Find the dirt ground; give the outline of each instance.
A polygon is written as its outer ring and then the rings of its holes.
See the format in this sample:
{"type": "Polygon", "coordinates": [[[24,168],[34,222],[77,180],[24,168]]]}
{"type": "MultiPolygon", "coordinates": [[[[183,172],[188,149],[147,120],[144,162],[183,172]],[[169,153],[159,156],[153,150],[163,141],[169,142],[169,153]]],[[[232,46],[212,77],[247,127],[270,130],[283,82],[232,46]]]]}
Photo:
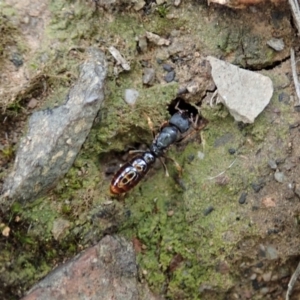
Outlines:
{"type": "MultiPolygon", "coordinates": [[[[136,5],[121,1],[111,4],[107,1],[21,1],[5,0],[0,6],[0,30],[1,34],[0,53],[0,190],[7,175],[12,167],[20,138],[25,134],[27,121],[33,111],[59,105],[76,79],[78,64],[85,59],[84,50],[91,45],[99,47],[106,54],[110,69],[107,81],[107,100],[74,166],[52,191],[31,203],[6,203],[5,208],[0,214],[0,295],[2,299],[18,299],[33,284],[48,273],[51,269],[95,242],[107,233],[118,233],[140,245],[138,256],[141,282],[146,282],[152,291],[168,299],[284,299],[290,277],[299,262],[300,168],[300,105],[295,95],[290,59],[290,47],[294,47],[299,58],[298,39],[287,4],[251,6],[243,10],[235,10],[216,5],[207,5],[205,1],[184,1],[176,8],[171,0],[159,5],[147,0],[144,9],[136,10],[136,5]],[[146,120],[140,117],[140,110],[150,114],[156,130],[170,116],[166,108],[177,96],[177,91],[195,83],[197,87],[197,92],[180,95],[188,102],[201,108],[202,113],[209,123],[199,136],[189,143],[170,148],[169,155],[177,158],[185,171],[182,180],[176,180],[175,167],[167,165],[172,176],[165,179],[162,167],[154,168],[144,182],[120,201],[111,198],[107,192],[114,167],[127,160],[127,149],[151,143],[152,135],[146,120]],[[270,103],[252,125],[237,124],[222,105],[211,107],[209,101],[215,89],[205,55],[215,56],[247,69],[262,73],[273,80],[274,93],[270,103]],[[139,43],[146,31],[155,33],[173,42],[169,47],[148,43],[142,50],[139,43]],[[132,109],[122,100],[124,88],[136,88],[142,95],[136,109],[132,109]],[[115,63],[108,50],[111,45],[115,46],[130,63],[131,69],[128,73],[115,63]],[[62,218],[71,224],[56,240],[53,236],[53,221],[62,218]],[[145,66],[155,69],[156,78],[152,86],[143,86],[142,77],[145,66]],[[283,38],[285,45],[284,50],[276,52],[265,44],[272,38],[283,38]],[[175,81],[167,85],[162,63],[172,66],[176,73],[175,81]]],[[[291,300],[300,298],[300,286],[297,282],[291,300]]]]}

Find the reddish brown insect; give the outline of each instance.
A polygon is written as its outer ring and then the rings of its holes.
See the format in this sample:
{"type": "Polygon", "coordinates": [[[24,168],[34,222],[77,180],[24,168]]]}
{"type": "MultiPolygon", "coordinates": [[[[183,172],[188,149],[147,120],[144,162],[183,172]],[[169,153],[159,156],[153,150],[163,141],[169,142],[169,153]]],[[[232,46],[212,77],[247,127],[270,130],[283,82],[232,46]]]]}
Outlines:
{"type": "MultiPolygon", "coordinates": [[[[198,114],[195,119],[192,114],[187,111],[180,110],[178,107],[179,102],[175,107],[177,111],[171,118],[161,129],[150,146],[148,151],[135,151],[143,153],[133,158],[122,166],[116,173],[111,181],[110,190],[111,194],[121,194],[127,192],[137,185],[146,174],[154,163],[157,157],[160,159],[165,156],[165,152],[169,146],[184,139],[189,133],[190,129],[201,130],[206,124],[206,120],[197,125],[199,116],[198,114]]],[[[176,165],[177,169],[181,172],[180,166],[173,160],[176,165]]]]}
{"type": "Polygon", "coordinates": [[[110,189],[111,194],[119,194],[124,193],[128,191],[137,185],[140,181],[147,173],[155,161],[155,157],[150,151],[146,151],[141,155],[133,158],[122,166],[117,172],[114,176],[111,182],[110,189]]]}

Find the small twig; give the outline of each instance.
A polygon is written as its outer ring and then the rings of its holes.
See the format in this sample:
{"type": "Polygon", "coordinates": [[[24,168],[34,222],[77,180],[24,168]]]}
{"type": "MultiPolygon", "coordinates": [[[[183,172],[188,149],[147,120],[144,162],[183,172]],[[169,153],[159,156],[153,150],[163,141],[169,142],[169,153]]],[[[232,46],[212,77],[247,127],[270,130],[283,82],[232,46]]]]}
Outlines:
{"type": "Polygon", "coordinates": [[[298,0],[289,0],[289,2],[292,12],[295,22],[295,24],[298,30],[298,33],[300,33],[300,11],[299,7],[298,0]]]}
{"type": "Polygon", "coordinates": [[[287,300],[291,299],[289,297],[291,294],[293,290],[293,288],[300,274],[300,261],[299,263],[289,282],[288,287],[288,289],[286,295],[286,300],[287,300]]]}
{"type": "Polygon", "coordinates": [[[223,171],[217,175],[212,177],[209,177],[206,179],[211,180],[212,180],[224,174],[227,170],[231,168],[237,159],[236,157],[235,160],[223,171]]]}
{"type": "Polygon", "coordinates": [[[300,85],[297,74],[295,58],[295,53],[293,48],[292,47],[290,51],[291,59],[291,64],[293,79],[295,87],[298,100],[298,105],[300,105],[300,85]]]}

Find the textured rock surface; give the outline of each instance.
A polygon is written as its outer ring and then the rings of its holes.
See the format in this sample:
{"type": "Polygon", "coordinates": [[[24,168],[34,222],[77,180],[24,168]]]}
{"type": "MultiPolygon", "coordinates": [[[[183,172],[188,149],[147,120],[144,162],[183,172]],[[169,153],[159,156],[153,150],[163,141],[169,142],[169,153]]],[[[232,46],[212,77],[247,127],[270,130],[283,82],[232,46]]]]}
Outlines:
{"type": "Polygon", "coordinates": [[[123,238],[115,236],[106,236],[96,245],[88,249],[68,262],[56,269],[33,287],[22,300],[36,300],[41,299],[45,300],[66,299],[87,299],[91,300],[108,299],[117,299],[136,300],[140,299],[137,284],[137,268],[135,260],[135,255],[132,244],[128,242],[123,238]]]}
{"type": "Polygon", "coordinates": [[[17,153],[13,170],[10,175],[4,183],[2,199],[7,197],[13,200],[34,200],[36,196],[52,186],[55,181],[66,173],[72,165],[74,160],[87,136],[89,132],[95,117],[104,99],[104,93],[103,88],[107,70],[106,62],[104,54],[96,49],[91,48],[87,51],[89,56],[86,62],[81,66],[79,78],[74,87],[70,91],[66,103],[56,108],[36,112],[31,116],[27,135],[22,139],[17,153]]]}
{"type": "Polygon", "coordinates": [[[230,113],[235,119],[237,121],[241,121],[245,123],[253,123],[255,119],[263,110],[268,104],[273,94],[273,83],[269,77],[251,71],[245,70],[226,62],[210,56],[206,58],[208,59],[212,67],[212,76],[218,90],[219,99],[228,109],[230,113]]]}

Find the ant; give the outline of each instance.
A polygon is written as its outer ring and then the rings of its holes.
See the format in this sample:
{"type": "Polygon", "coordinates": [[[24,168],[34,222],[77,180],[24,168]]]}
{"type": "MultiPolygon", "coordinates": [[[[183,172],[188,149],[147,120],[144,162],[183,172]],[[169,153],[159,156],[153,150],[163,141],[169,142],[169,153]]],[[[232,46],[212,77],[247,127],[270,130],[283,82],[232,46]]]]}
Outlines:
{"type": "MultiPolygon", "coordinates": [[[[148,150],[146,151],[141,150],[131,151],[131,153],[142,153],[139,155],[134,157],[123,165],[115,174],[112,179],[110,187],[110,192],[113,194],[121,194],[127,192],[137,185],[148,172],[158,158],[162,163],[166,172],[166,177],[168,174],[166,167],[161,158],[165,157],[165,153],[168,147],[175,143],[180,142],[190,135],[191,129],[200,130],[206,126],[207,122],[203,117],[199,119],[200,115],[198,114],[194,117],[192,113],[187,110],[183,110],[179,108],[180,100],[179,100],[174,108],[176,112],[171,117],[169,121],[164,123],[161,127],[159,133],[155,136],[153,141],[148,150]]],[[[171,160],[175,163],[176,167],[180,173],[182,172],[181,168],[176,161],[168,157],[171,160]]],[[[149,118],[148,119],[149,126],[152,128],[152,124],[149,118]]]]}

